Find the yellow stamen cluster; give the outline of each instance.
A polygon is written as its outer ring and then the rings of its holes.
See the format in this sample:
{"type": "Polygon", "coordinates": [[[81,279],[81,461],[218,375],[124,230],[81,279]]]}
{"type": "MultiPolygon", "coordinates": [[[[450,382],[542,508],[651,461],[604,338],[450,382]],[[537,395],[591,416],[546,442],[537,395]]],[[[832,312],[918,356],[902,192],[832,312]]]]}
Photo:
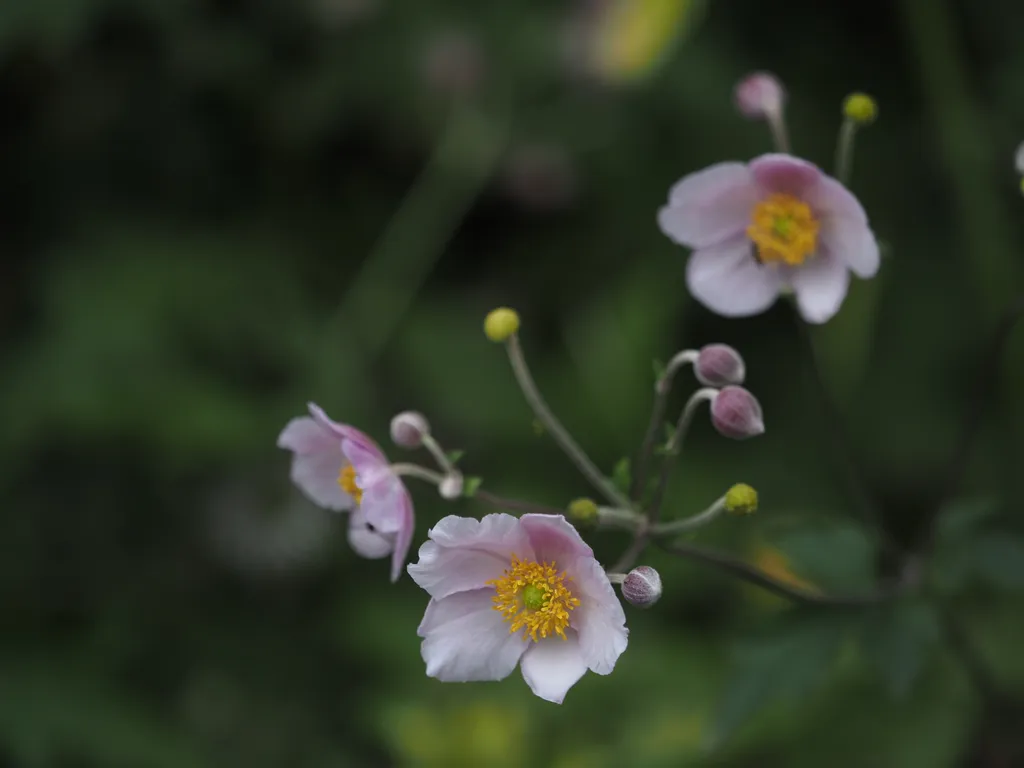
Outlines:
{"type": "Polygon", "coordinates": [[[358,485],[356,481],[356,473],[354,468],[351,464],[347,464],[340,470],[337,482],[344,491],[351,496],[357,505],[361,503],[363,491],[358,485]]]}
{"type": "Polygon", "coordinates": [[[505,570],[502,577],[485,582],[495,587],[494,609],[503,613],[505,621],[510,622],[510,634],[523,630],[523,639],[537,641],[555,633],[566,640],[565,629],[569,624],[569,613],[581,604],[579,599],[574,596],[565,583],[567,579],[564,571],[560,573],[556,570],[553,563],[539,563],[521,560],[512,553],[510,568],[505,570]]]}
{"type": "Polygon", "coordinates": [[[758,249],[758,256],[762,263],[780,262],[792,266],[800,265],[815,252],[820,225],[808,205],[792,195],[784,194],[773,194],[755,206],[747,233],[758,249]]]}

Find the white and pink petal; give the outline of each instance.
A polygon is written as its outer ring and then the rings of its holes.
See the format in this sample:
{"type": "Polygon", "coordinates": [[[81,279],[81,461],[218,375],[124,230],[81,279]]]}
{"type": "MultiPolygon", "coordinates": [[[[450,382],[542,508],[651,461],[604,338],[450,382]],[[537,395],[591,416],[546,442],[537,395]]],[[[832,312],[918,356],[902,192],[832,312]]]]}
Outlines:
{"type": "Polygon", "coordinates": [[[575,632],[568,630],[565,639],[558,637],[550,637],[532,644],[523,655],[520,664],[522,676],[535,695],[550,702],[561,704],[570,688],[586,673],[588,667],[585,661],[575,632]]]}
{"type": "Polygon", "coordinates": [[[743,234],[718,245],[698,250],[690,258],[687,264],[686,277],[688,287],[692,295],[702,304],[718,314],[728,317],[745,317],[765,311],[776,301],[782,285],[778,271],[770,266],[763,265],[754,258],[752,242],[743,234]]]}
{"type": "Polygon", "coordinates": [[[728,162],[718,164],[684,177],[671,190],[668,204],[660,209],[658,216],[659,226],[664,234],[679,244],[693,248],[710,246],[741,232],[748,225],[752,211],[758,200],[758,191],[750,171],[744,163],[728,162]]]}
{"type": "Polygon", "coordinates": [[[581,655],[588,668],[597,674],[606,675],[611,673],[620,655],[625,651],[628,641],[628,630],[625,625],[625,616],[621,603],[601,565],[592,558],[580,558],[567,570],[572,579],[572,590],[581,603],[571,614],[571,622],[578,634],[581,655]]]}

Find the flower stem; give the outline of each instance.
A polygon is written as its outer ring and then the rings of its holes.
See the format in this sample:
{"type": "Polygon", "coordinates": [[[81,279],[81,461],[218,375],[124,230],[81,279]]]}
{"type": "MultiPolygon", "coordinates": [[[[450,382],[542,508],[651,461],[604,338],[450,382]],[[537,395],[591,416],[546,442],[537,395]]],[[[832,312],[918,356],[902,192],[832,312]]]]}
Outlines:
{"type": "Polygon", "coordinates": [[[438,485],[443,481],[446,475],[440,473],[430,469],[411,463],[395,463],[390,466],[391,471],[397,476],[406,477],[413,477],[433,484],[438,485]]]}
{"type": "Polygon", "coordinates": [[[651,532],[652,536],[671,536],[697,529],[706,525],[718,517],[725,509],[725,496],[722,496],[705,510],[691,517],[666,523],[657,524],[652,527],[651,532]]]}
{"type": "Polygon", "coordinates": [[[683,350],[675,355],[669,362],[665,370],[655,384],[655,397],[650,419],[637,461],[630,496],[635,501],[640,501],[646,487],[648,468],[657,440],[675,375],[683,365],[695,362],[699,353],[694,350],[683,350]]]}
{"type": "Polygon", "coordinates": [[[581,473],[615,506],[628,508],[632,503],[600,471],[579,446],[550,410],[535,384],[525,360],[517,334],[512,334],[506,342],[506,346],[510,362],[517,381],[527,401],[537,418],[551,434],[555,441],[581,473]]]}
{"type": "Polygon", "coordinates": [[[702,388],[693,394],[684,407],[676,424],[675,431],[666,446],[666,455],[663,462],[659,479],[648,513],[652,525],[657,525],[660,518],[661,507],[670,480],[672,467],[677,456],[698,408],[703,402],[712,400],[717,394],[717,390],[710,388],[702,388]]]}
{"type": "Polygon", "coordinates": [[[760,587],[779,596],[801,603],[825,606],[862,606],[878,603],[900,594],[913,585],[910,581],[903,580],[867,593],[844,595],[831,595],[795,587],[775,579],[759,569],[740,559],[718,552],[683,543],[672,543],[657,541],[656,545],[667,553],[713,566],[737,578],[760,587]]]}
{"type": "Polygon", "coordinates": [[[431,434],[427,433],[420,436],[423,445],[430,453],[442,471],[448,475],[456,474],[457,470],[435,438],[431,434]]]}
{"type": "Polygon", "coordinates": [[[785,120],[783,113],[779,112],[768,115],[767,119],[775,147],[778,152],[786,154],[790,153],[790,145],[785,120]]]}
{"type": "Polygon", "coordinates": [[[848,185],[852,166],[852,160],[856,134],[858,127],[857,122],[846,117],[841,125],[837,142],[835,169],[835,178],[844,185],[848,185]]]}

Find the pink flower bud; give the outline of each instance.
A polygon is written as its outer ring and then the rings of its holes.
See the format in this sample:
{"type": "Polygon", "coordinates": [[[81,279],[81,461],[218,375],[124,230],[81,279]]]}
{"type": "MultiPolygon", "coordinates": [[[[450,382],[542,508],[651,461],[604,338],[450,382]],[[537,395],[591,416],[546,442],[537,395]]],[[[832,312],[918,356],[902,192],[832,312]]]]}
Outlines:
{"type": "Polygon", "coordinates": [[[649,607],[659,600],[662,594],[662,584],[660,576],[656,570],[648,566],[638,566],[629,572],[622,583],[621,589],[623,597],[630,603],[638,607],[645,608],[649,607]]]}
{"type": "Polygon", "coordinates": [[[422,445],[423,436],[429,433],[430,429],[429,424],[422,414],[411,411],[407,411],[398,414],[391,420],[390,432],[392,440],[395,444],[403,448],[414,449],[422,445]]]}
{"type": "Polygon", "coordinates": [[[460,497],[463,492],[464,483],[462,475],[458,473],[451,473],[444,477],[438,487],[439,493],[441,497],[447,500],[452,500],[460,497]]]}
{"type": "Polygon", "coordinates": [[[711,416],[714,427],[720,434],[733,439],[744,439],[762,434],[765,430],[762,408],[756,398],[747,390],[738,386],[727,386],[718,392],[711,403],[711,416]]]}
{"type": "Polygon", "coordinates": [[[734,99],[737,109],[746,117],[753,119],[763,119],[781,114],[786,95],[781,82],[772,74],[768,72],[755,72],[742,79],[736,86],[734,90],[734,99]]]}
{"type": "Polygon", "coordinates": [[[703,347],[699,352],[694,367],[696,377],[703,385],[717,388],[742,384],[745,377],[745,364],[739,353],[730,346],[723,344],[711,344],[703,347]]]}

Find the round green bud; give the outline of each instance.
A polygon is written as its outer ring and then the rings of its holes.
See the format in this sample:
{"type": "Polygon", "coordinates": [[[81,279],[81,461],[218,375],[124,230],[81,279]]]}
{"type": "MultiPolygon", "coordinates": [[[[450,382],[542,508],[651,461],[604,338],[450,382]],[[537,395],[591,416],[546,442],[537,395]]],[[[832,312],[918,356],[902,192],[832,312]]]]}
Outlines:
{"type": "Polygon", "coordinates": [[[758,495],[755,489],[749,485],[740,483],[733,486],[729,489],[725,496],[725,508],[728,513],[733,514],[752,514],[757,510],[758,502],[758,495]]]}
{"type": "Polygon", "coordinates": [[[502,307],[493,310],[487,315],[484,325],[485,334],[490,341],[497,342],[503,342],[518,331],[520,323],[519,315],[513,309],[502,307]]]}
{"type": "Polygon", "coordinates": [[[546,591],[533,584],[528,584],[522,590],[521,595],[524,607],[530,610],[536,611],[541,609],[546,601],[547,595],[546,591]]]}
{"type": "Polygon", "coordinates": [[[567,510],[569,519],[576,524],[585,525],[590,525],[597,522],[599,512],[597,504],[591,498],[578,498],[569,503],[567,510]]]}
{"type": "Polygon", "coordinates": [[[856,123],[864,125],[871,123],[876,119],[878,111],[877,102],[870,96],[863,93],[853,93],[846,97],[843,103],[843,113],[846,118],[856,123]]]}

